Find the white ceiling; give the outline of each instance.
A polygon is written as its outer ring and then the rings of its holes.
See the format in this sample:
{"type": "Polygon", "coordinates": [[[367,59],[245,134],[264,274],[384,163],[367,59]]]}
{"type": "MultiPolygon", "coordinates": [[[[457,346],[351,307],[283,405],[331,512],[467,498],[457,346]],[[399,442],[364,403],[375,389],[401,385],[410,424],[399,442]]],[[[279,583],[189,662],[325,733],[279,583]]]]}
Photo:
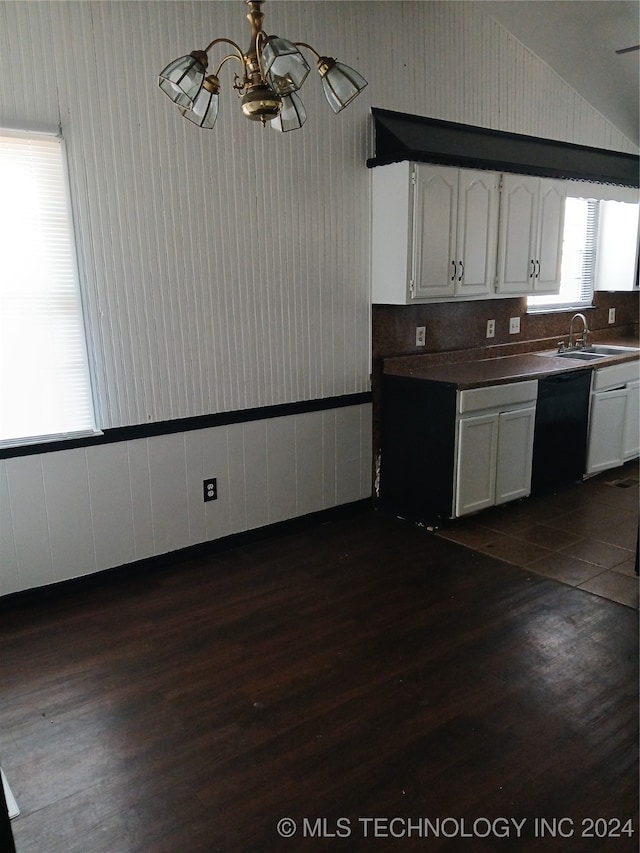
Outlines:
{"type": "Polygon", "coordinates": [[[618,55],[614,51],[640,43],[640,4],[635,0],[478,0],[479,5],[533,52],[551,67],[635,144],[639,145],[640,50],[618,55]]]}

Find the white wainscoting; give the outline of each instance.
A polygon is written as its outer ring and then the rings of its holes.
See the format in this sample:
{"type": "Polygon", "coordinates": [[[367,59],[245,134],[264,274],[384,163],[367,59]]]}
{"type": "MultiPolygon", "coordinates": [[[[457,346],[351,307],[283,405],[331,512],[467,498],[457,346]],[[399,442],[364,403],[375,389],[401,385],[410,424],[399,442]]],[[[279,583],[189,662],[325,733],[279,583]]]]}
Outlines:
{"type": "Polygon", "coordinates": [[[371,403],[338,408],[30,456],[16,457],[0,461],[0,594],[3,595],[81,576],[365,498],[371,495],[371,403]],[[218,500],[204,504],[202,480],[208,477],[217,477],[218,500]]]}

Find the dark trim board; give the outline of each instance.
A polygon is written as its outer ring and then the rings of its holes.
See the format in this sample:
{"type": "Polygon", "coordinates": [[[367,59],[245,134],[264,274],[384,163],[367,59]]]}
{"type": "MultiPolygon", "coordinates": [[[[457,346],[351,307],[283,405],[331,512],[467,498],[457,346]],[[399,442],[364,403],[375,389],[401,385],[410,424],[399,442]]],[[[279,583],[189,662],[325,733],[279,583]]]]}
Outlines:
{"type": "Polygon", "coordinates": [[[640,186],[640,159],[637,155],[546,139],[396,112],[372,107],[375,138],[375,156],[367,161],[367,167],[373,167],[406,160],[471,168],[486,169],[562,179],[574,179],[634,187],[640,186]]]}
{"type": "Polygon", "coordinates": [[[120,577],[130,577],[134,574],[142,578],[156,574],[167,568],[173,568],[179,562],[204,557],[283,534],[314,527],[373,510],[373,498],[365,498],[303,515],[250,530],[232,534],[220,538],[199,543],[169,552],[75,578],[8,594],[0,597],[0,612],[37,601],[48,601],[84,590],[99,587],[120,577]]]}
{"type": "Polygon", "coordinates": [[[0,459],[42,454],[52,452],[133,440],[196,430],[268,419],[312,412],[343,408],[371,402],[372,398],[371,392],[362,392],[352,394],[220,413],[105,430],[101,435],[65,440],[24,445],[0,449],[0,459]]]}

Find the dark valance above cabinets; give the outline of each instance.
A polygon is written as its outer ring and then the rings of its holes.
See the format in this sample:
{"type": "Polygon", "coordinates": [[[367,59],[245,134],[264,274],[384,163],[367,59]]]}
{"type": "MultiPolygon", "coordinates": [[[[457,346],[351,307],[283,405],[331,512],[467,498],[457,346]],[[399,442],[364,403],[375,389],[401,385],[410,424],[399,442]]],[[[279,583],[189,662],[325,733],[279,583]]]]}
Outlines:
{"type": "Polygon", "coordinates": [[[369,168],[407,160],[445,165],[562,179],[575,179],[633,187],[640,187],[640,158],[636,155],[511,133],[380,109],[372,108],[375,139],[374,157],[366,161],[369,168]]]}

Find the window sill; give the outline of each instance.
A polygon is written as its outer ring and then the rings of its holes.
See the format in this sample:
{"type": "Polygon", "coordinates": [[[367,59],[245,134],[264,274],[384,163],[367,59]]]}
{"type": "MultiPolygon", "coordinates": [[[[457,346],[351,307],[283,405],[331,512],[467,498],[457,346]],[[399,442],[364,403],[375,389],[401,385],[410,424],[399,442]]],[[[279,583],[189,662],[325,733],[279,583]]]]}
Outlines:
{"type": "Polygon", "coordinates": [[[546,306],[527,306],[526,314],[540,314],[563,313],[590,310],[595,307],[592,302],[588,303],[556,306],[552,305],[546,306]]]}

